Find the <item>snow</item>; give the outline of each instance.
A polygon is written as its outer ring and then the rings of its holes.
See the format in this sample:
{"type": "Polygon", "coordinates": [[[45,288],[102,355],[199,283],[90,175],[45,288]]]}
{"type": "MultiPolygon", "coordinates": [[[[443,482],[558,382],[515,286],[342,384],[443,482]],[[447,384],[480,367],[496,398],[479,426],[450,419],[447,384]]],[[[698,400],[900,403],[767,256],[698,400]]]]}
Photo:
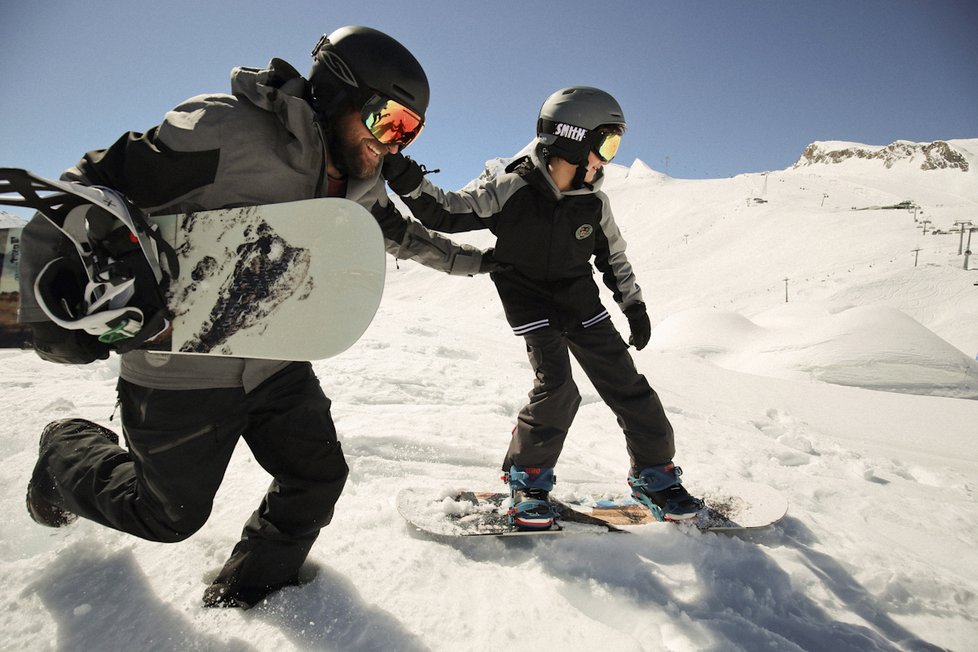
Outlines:
{"type": "MultiPolygon", "coordinates": [[[[449,278],[408,262],[389,263],[387,289],[377,317],[359,344],[338,357],[316,364],[352,469],[335,517],[309,555],[306,585],[287,589],[251,611],[202,609],[201,592],[220,568],[269,481],[243,444],[237,449],[207,525],[181,545],[146,542],[83,521],[58,531],[32,524],[22,505],[40,431],[49,420],[77,415],[112,427],[117,360],[80,367],[55,367],[26,352],[0,351],[0,411],[3,415],[0,544],[0,630],[5,649],[276,650],[485,650],[536,642],[566,650],[974,650],[978,608],[978,400],[978,272],[964,270],[958,234],[930,235],[978,215],[978,139],[950,141],[972,163],[969,172],[847,161],[713,180],[680,180],[653,171],[642,162],[610,167],[606,184],[655,325],[651,345],[633,356],[662,398],[676,431],[679,463],[691,490],[720,478],[766,482],[789,497],[789,516],[774,529],[748,537],[690,533],[664,524],[636,534],[437,543],[415,535],[398,516],[392,502],[397,489],[413,486],[495,488],[510,430],[532,382],[521,341],[511,335],[489,279],[449,278]],[[906,210],[851,210],[914,200],[929,232],[906,210]]],[[[584,399],[558,466],[556,493],[623,487],[628,461],[614,417],[579,370],[576,374],[584,399]]],[[[627,322],[612,308],[615,323],[627,333],[627,322]]]]}
{"type": "Polygon", "coordinates": [[[739,371],[799,380],[811,379],[835,384],[917,394],[939,395],[955,398],[978,399],[978,363],[899,310],[879,305],[850,307],[837,312],[819,305],[787,303],[756,316],[753,321],[735,312],[689,310],[669,316],[654,330],[653,345],[657,350],[691,353],[709,359],[719,366],[739,371]]]}

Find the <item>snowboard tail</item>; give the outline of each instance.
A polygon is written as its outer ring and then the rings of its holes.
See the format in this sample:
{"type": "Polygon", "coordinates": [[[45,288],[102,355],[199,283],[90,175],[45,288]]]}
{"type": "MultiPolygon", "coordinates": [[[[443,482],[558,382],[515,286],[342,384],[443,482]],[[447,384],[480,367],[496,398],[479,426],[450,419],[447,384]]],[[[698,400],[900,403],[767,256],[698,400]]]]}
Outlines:
{"type": "MultiPolygon", "coordinates": [[[[787,514],[788,503],[785,497],[776,490],[764,484],[742,481],[720,482],[716,487],[691,492],[702,499],[704,506],[693,518],[674,522],[680,526],[691,526],[704,531],[720,531],[739,532],[770,527],[783,518],[787,514]]],[[[669,521],[658,521],[649,510],[627,494],[609,497],[584,496],[565,501],[564,505],[577,513],[584,513],[614,526],[635,526],[669,521]]]]}
{"type": "MultiPolygon", "coordinates": [[[[382,296],[386,265],[383,238],[374,216],[354,202],[336,197],[144,218],[137,212],[136,225],[128,223],[148,262],[164,285],[168,326],[162,335],[139,347],[169,353],[291,360],[314,360],[334,356],[353,345],[371,323],[382,296]],[[161,246],[151,250],[147,230],[161,246]],[[156,249],[169,255],[160,262],[156,249]]],[[[0,203],[34,207],[71,240],[89,237],[87,220],[78,220],[77,208],[97,207],[124,221],[126,212],[118,206],[125,199],[110,191],[67,182],[47,180],[20,169],[0,169],[0,203]]],[[[3,289],[17,288],[17,267],[3,265],[3,289]]],[[[0,333],[17,329],[14,312],[0,312],[0,333]]]]}

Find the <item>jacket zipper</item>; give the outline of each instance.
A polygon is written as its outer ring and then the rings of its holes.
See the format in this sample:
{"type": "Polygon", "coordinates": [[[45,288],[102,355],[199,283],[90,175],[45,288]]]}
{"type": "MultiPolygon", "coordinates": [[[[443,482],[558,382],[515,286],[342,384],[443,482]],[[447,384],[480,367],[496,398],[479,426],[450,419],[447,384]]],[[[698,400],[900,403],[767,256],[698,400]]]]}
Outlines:
{"type": "Polygon", "coordinates": [[[319,121],[314,119],[314,126],[319,137],[322,148],[322,153],[320,170],[315,192],[315,198],[325,197],[324,186],[327,174],[327,148],[325,136],[321,125],[319,121]]]}
{"type": "Polygon", "coordinates": [[[554,279],[554,266],[553,259],[554,239],[556,228],[557,217],[560,207],[559,199],[550,214],[549,221],[549,231],[547,239],[546,278],[548,282],[554,279]]]}

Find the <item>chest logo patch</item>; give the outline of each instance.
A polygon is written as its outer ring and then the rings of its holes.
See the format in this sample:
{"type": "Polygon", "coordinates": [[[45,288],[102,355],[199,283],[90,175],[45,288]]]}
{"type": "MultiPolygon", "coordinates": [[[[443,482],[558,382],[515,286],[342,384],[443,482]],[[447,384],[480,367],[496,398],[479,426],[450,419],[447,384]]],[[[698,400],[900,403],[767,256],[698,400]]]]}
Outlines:
{"type": "Polygon", "coordinates": [[[579,227],[576,232],[575,236],[577,240],[583,240],[587,238],[592,235],[594,228],[590,225],[586,224],[579,227]]]}

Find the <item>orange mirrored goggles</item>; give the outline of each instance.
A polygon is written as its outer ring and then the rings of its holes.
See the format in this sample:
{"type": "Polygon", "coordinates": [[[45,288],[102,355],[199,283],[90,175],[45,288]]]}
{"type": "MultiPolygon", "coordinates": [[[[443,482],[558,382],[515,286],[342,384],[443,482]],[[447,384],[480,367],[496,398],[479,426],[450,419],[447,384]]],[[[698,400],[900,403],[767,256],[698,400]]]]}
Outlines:
{"type": "Polygon", "coordinates": [[[413,141],[422,131],[424,124],[423,118],[407,107],[391,99],[376,94],[361,108],[361,115],[365,125],[374,137],[384,145],[397,145],[401,148],[405,147],[413,141]]]}
{"type": "Polygon", "coordinates": [[[592,149],[604,162],[610,162],[615,156],[619,148],[621,141],[621,134],[612,132],[603,133],[599,131],[600,142],[592,149]]]}

